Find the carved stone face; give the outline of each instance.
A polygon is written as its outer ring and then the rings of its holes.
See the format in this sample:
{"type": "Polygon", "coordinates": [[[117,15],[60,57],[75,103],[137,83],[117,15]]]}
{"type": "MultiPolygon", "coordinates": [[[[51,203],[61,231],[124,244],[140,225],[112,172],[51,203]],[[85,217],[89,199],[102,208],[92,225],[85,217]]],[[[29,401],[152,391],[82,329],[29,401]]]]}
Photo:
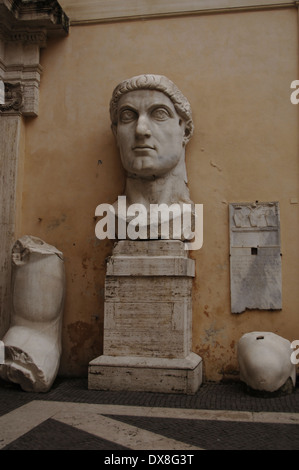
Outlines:
{"type": "Polygon", "coordinates": [[[136,90],[124,94],[120,99],[118,105],[118,118],[117,125],[113,129],[120,152],[122,163],[126,171],[130,174],[146,178],[163,176],[176,166],[185,153],[184,139],[185,129],[185,122],[177,113],[171,100],[162,92],[155,90],[136,90]]]}

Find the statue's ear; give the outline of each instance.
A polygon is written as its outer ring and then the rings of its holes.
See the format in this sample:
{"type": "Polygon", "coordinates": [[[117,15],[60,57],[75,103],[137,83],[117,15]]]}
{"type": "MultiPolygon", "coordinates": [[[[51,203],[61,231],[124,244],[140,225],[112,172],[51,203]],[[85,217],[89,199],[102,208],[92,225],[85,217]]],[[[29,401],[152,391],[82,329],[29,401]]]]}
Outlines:
{"type": "Polygon", "coordinates": [[[187,143],[189,141],[190,137],[190,131],[189,127],[186,126],[184,134],[185,142],[187,143]]]}
{"type": "Polygon", "coordinates": [[[117,139],[117,125],[115,124],[111,124],[111,129],[115,138],[117,139]]]}
{"type": "Polygon", "coordinates": [[[185,147],[189,140],[189,130],[186,126],[186,123],[184,122],[183,139],[183,147],[185,147]]]}
{"type": "Polygon", "coordinates": [[[185,127],[184,134],[184,145],[188,145],[187,144],[192,136],[193,132],[193,124],[187,123],[185,127]]]}
{"type": "Polygon", "coordinates": [[[190,138],[190,129],[185,120],[181,119],[180,119],[179,123],[182,128],[183,134],[183,146],[186,146],[190,138]]]}

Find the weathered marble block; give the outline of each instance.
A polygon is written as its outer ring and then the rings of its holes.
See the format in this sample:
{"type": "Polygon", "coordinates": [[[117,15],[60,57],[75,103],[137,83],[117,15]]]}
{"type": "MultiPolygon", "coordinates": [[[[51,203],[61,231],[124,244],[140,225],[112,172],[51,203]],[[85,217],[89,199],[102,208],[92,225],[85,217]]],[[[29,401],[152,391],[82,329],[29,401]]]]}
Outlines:
{"type": "Polygon", "coordinates": [[[183,242],[176,240],[134,241],[127,240],[118,242],[108,263],[105,287],[104,350],[104,354],[89,363],[89,388],[117,390],[134,390],[185,393],[195,393],[202,381],[201,358],[192,352],[192,279],[194,275],[194,261],[188,258],[188,253],[184,248],[183,242]]]}
{"type": "Polygon", "coordinates": [[[176,359],[124,356],[108,356],[102,355],[90,362],[89,367],[88,388],[97,390],[132,391],[138,391],[164,393],[195,394],[199,388],[202,382],[202,361],[199,356],[191,352],[185,359],[176,359]]]}
{"type": "Polygon", "coordinates": [[[24,236],[15,243],[12,253],[12,304],[11,325],[3,339],[5,347],[5,363],[0,366],[0,377],[5,380],[20,384],[21,388],[26,391],[45,392],[49,390],[54,381],[58,371],[61,353],[61,332],[62,314],[64,302],[65,282],[63,254],[54,247],[35,237],[29,236],[24,236]]]}
{"type": "Polygon", "coordinates": [[[108,262],[105,291],[104,355],[135,356],[179,358],[185,357],[190,351],[191,345],[191,331],[192,311],[191,300],[192,278],[194,274],[194,261],[188,258],[181,242],[170,241],[162,242],[157,241],[127,242],[120,241],[113,255],[108,262]],[[175,245],[178,249],[175,255],[172,251],[170,257],[166,247],[175,245]]]}
{"type": "Polygon", "coordinates": [[[291,343],[286,339],[271,332],[250,332],[242,336],[239,341],[237,353],[240,370],[240,379],[254,390],[270,392],[274,392],[278,390],[291,378],[294,387],[296,380],[296,370],[295,366],[291,361],[291,343]]]}

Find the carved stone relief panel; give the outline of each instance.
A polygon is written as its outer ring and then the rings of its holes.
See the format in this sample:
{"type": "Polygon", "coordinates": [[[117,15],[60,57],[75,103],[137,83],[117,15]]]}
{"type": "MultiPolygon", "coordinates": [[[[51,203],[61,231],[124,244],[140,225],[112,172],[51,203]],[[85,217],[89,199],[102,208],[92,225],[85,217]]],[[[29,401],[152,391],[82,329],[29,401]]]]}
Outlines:
{"type": "Polygon", "coordinates": [[[230,235],[230,272],[231,306],[232,313],[241,313],[247,309],[278,310],[282,308],[281,252],[280,241],[280,227],[279,206],[278,202],[232,203],[229,207],[230,235]]]}
{"type": "Polygon", "coordinates": [[[4,103],[0,105],[0,113],[7,111],[13,111],[11,110],[19,111],[22,109],[23,103],[23,86],[19,83],[5,83],[4,92],[4,103]]]}

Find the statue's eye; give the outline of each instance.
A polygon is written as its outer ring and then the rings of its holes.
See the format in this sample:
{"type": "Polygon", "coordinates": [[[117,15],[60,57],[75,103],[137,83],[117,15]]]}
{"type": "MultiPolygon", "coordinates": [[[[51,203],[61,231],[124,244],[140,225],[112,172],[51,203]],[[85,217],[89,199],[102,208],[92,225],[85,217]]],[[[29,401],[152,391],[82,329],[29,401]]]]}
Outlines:
{"type": "Polygon", "coordinates": [[[133,110],[129,109],[125,109],[121,111],[120,116],[120,121],[126,123],[126,122],[130,122],[136,119],[136,114],[133,110]]]}
{"type": "Polygon", "coordinates": [[[158,107],[160,108],[155,108],[152,112],[152,116],[154,119],[162,121],[165,120],[169,119],[171,116],[169,112],[166,108],[158,107]]]}

